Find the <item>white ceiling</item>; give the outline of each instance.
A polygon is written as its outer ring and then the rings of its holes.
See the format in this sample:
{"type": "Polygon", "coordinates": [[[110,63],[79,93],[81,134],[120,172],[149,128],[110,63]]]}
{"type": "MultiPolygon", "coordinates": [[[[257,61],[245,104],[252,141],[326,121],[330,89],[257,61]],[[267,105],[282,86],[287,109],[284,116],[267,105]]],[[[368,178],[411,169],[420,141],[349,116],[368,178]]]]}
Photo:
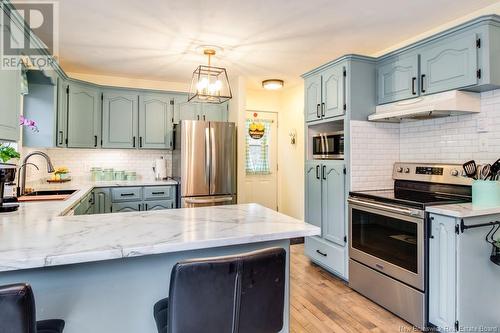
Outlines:
{"type": "Polygon", "coordinates": [[[242,75],[248,78],[250,85],[257,86],[260,81],[266,78],[280,78],[289,83],[299,81],[299,75],[321,64],[347,53],[373,54],[420,33],[494,3],[499,0],[349,0],[214,0],[60,0],[60,57],[63,68],[69,72],[86,73],[147,79],[183,82],[188,82],[195,67],[207,60],[196,50],[199,45],[214,44],[223,48],[224,52],[214,60],[214,65],[227,67],[229,75],[242,75]]]}

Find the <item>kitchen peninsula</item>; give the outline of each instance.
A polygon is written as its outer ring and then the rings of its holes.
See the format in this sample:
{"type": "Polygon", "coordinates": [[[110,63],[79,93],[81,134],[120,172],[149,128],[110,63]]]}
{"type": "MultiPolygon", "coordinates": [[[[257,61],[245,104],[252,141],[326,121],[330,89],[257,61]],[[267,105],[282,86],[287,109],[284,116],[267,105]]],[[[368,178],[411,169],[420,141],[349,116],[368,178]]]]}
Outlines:
{"type": "MultiPolygon", "coordinates": [[[[175,263],[183,259],[235,254],[275,246],[284,248],[289,252],[289,238],[318,235],[320,229],[256,204],[249,204],[142,212],[73,216],[62,216],[84,196],[92,190],[92,186],[85,186],[65,201],[56,201],[22,204],[18,212],[0,215],[0,285],[23,281],[31,284],[36,292],[38,318],[66,318],[66,331],[75,333],[86,332],[156,332],[152,313],[153,303],[168,295],[170,272],[175,263]]],[[[289,264],[287,265],[285,324],[282,332],[289,332],[288,292],[289,288],[289,264]]]]}

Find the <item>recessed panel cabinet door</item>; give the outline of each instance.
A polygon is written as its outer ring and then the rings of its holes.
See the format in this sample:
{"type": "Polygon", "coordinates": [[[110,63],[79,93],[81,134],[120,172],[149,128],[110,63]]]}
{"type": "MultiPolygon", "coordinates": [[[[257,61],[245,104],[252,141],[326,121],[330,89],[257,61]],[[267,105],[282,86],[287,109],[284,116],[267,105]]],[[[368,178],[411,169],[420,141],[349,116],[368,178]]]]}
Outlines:
{"type": "Polygon", "coordinates": [[[171,98],[167,96],[142,95],[139,99],[139,148],[156,149],[168,149],[172,148],[173,141],[172,140],[173,126],[172,122],[173,116],[173,104],[171,104],[171,98]]]}
{"type": "Polygon", "coordinates": [[[213,121],[226,122],[228,117],[228,114],[227,103],[222,103],[224,104],[203,104],[202,107],[201,119],[199,120],[209,121],[213,121]]]}
{"type": "Polygon", "coordinates": [[[321,227],[322,214],[321,209],[321,194],[321,164],[314,161],[310,161],[306,163],[305,173],[306,172],[305,179],[306,177],[306,191],[305,196],[306,200],[305,205],[305,218],[306,222],[317,226],[321,227]]]}
{"type": "Polygon", "coordinates": [[[20,70],[1,70],[0,77],[0,140],[11,141],[18,141],[20,134],[19,122],[20,110],[20,101],[21,97],[20,86],[20,70]]]}
{"type": "Polygon", "coordinates": [[[398,56],[393,59],[383,63],[377,67],[377,74],[378,100],[378,104],[388,103],[409,98],[416,97],[418,94],[419,89],[418,84],[418,56],[415,54],[407,56],[398,56]]]}
{"type": "Polygon", "coordinates": [[[345,83],[343,73],[343,66],[336,66],[325,71],[322,76],[323,80],[322,82],[323,92],[322,91],[323,102],[321,105],[321,114],[323,118],[327,118],[344,115],[344,111],[345,95],[344,96],[345,83]]]}
{"type": "Polygon", "coordinates": [[[421,52],[421,93],[428,94],[455,89],[477,84],[477,72],[478,66],[476,40],[477,38],[475,33],[467,33],[455,38],[450,38],[446,41],[430,46],[421,52]]]}
{"type": "Polygon", "coordinates": [[[344,246],[345,244],[344,237],[346,236],[345,229],[344,208],[345,210],[345,185],[344,164],[337,162],[329,162],[325,161],[322,165],[321,175],[322,181],[322,201],[323,223],[322,230],[324,238],[339,245],[344,246]]]}
{"type": "Polygon", "coordinates": [[[138,138],[138,95],[134,94],[129,94],[121,92],[104,92],[103,99],[103,148],[135,148],[139,145],[138,138]]]}
{"type": "Polygon", "coordinates": [[[60,77],[58,81],[57,101],[57,124],[56,147],[66,147],[67,133],[67,116],[68,116],[67,112],[68,110],[67,105],[68,95],[66,90],[68,86],[67,82],[66,82],[60,77]]]}
{"type": "Polygon", "coordinates": [[[312,121],[321,119],[321,75],[317,75],[312,77],[305,79],[305,113],[306,121],[312,121]]]}
{"type": "Polygon", "coordinates": [[[100,102],[100,95],[98,89],[92,86],[71,83],[69,84],[68,101],[68,148],[97,148],[100,140],[100,125],[101,121],[100,102]]]}

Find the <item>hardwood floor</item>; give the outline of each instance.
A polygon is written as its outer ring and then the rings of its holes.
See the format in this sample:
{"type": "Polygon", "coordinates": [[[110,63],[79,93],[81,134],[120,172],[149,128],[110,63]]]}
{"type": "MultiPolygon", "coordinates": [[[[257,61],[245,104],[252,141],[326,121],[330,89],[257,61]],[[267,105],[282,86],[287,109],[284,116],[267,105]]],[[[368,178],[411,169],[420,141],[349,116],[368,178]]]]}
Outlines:
{"type": "Polygon", "coordinates": [[[291,333],[351,332],[414,332],[412,326],[349,288],[345,282],[312,263],[304,254],[304,249],[303,245],[291,245],[291,333]]]}

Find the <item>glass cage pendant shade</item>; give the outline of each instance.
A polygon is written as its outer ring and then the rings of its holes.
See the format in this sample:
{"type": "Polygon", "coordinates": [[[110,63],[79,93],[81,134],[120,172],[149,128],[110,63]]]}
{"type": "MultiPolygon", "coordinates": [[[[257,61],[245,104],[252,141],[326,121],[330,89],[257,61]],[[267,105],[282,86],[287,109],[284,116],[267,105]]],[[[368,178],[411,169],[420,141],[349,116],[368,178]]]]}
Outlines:
{"type": "Polygon", "coordinates": [[[211,66],[210,57],[216,54],[214,50],[204,50],[204,54],[208,56],[208,65],[200,65],[194,70],[191,83],[188,101],[193,102],[218,104],[223,103],[232,98],[232,95],[226,69],[224,68],[211,66]]]}

